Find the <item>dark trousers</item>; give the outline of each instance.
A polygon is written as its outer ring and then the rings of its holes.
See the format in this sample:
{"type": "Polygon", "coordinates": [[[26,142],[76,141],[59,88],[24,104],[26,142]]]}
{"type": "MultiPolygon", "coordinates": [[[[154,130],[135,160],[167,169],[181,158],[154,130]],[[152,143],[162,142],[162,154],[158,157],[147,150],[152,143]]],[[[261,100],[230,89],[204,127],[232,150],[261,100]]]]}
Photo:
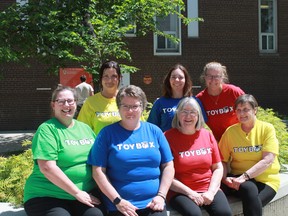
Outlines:
{"type": "MultiPolygon", "coordinates": [[[[142,209],[136,211],[138,215],[139,216],[167,216],[167,213],[166,206],[163,211],[154,211],[151,209],[150,208],[142,209]]],[[[110,212],[109,212],[108,216],[122,216],[125,214],[123,214],[119,211],[112,211],[110,212]]]]}
{"type": "MultiPolygon", "coordinates": [[[[82,203],[77,200],[73,200],[61,199],[49,197],[37,197],[29,200],[24,203],[24,208],[28,216],[102,216],[106,215],[105,209],[102,204],[98,206],[93,207],[93,208],[86,205],[82,203]]],[[[95,197],[99,198],[100,196],[98,190],[93,190],[92,193],[95,197]]]]}
{"type": "Polygon", "coordinates": [[[250,180],[245,182],[241,184],[238,191],[235,190],[230,188],[223,184],[222,185],[221,187],[226,194],[229,195],[234,195],[238,197],[242,200],[243,212],[245,216],[262,216],[262,208],[266,205],[273,199],[276,194],[275,190],[273,189],[269,186],[263,183],[255,181],[256,180],[252,179],[250,180]]]}
{"type": "Polygon", "coordinates": [[[203,207],[211,216],[231,216],[232,212],[227,199],[224,193],[220,190],[219,190],[214,197],[214,199],[210,205],[205,205],[201,207],[199,206],[193,201],[188,197],[182,194],[179,194],[171,198],[170,203],[171,207],[178,211],[182,216],[202,216],[202,212],[201,211],[203,207]]]}

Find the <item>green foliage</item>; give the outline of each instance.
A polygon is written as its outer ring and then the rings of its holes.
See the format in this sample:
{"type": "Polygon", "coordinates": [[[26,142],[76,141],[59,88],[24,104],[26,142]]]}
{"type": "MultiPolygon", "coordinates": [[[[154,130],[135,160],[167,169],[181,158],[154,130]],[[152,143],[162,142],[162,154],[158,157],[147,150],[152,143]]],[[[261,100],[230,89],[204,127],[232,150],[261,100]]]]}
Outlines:
{"type": "MultiPolygon", "coordinates": [[[[186,7],[182,0],[118,0],[114,1],[106,0],[68,0],[48,0],[44,1],[34,0],[29,0],[29,3],[24,5],[15,4],[0,13],[0,63],[12,62],[20,62],[27,65],[27,59],[34,59],[45,64],[49,67],[50,72],[58,72],[59,67],[64,67],[70,64],[78,65],[83,67],[89,72],[94,74],[97,80],[98,70],[102,62],[111,58],[132,61],[125,36],[126,32],[137,27],[137,35],[142,36],[152,32],[162,35],[167,36],[156,28],[155,16],[160,17],[164,17],[170,14],[177,14],[185,25],[194,20],[186,18],[182,13],[186,7]]],[[[131,66],[126,68],[131,72],[136,71],[137,68],[131,66]]]]}
{"type": "Polygon", "coordinates": [[[281,165],[281,169],[284,170],[285,170],[285,166],[284,168],[283,164],[288,164],[288,133],[286,124],[279,118],[273,110],[274,109],[267,108],[269,109],[264,109],[260,107],[258,108],[257,117],[258,119],[264,121],[271,123],[275,128],[277,137],[279,142],[279,160],[281,165]]]}
{"type": "Polygon", "coordinates": [[[141,120],[146,121],[147,121],[147,120],[149,116],[150,110],[152,109],[153,103],[149,102],[148,102],[145,110],[144,110],[142,115],[143,119],[141,120]]]}
{"type": "MultiPolygon", "coordinates": [[[[13,155],[7,158],[0,157],[0,202],[7,202],[11,203],[17,207],[23,205],[23,190],[25,182],[27,178],[30,174],[32,170],[33,165],[32,156],[32,152],[30,148],[23,153],[18,155],[13,155]]],[[[26,145],[31,143],[31,141],[25,141],[26,145]]]]}

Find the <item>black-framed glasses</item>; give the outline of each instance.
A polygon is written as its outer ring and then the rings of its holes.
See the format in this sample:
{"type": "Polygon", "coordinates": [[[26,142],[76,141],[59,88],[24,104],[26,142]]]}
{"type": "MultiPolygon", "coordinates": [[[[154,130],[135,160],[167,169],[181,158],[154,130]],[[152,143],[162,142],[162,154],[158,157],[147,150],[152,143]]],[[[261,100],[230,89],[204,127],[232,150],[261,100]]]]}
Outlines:
{"type": "Polygon", "coordinates": [[[133,111],[138,111],[139,109],[142,105],[141,104],[135,105],[131,105],[121,104],[120,106],[126,111],[132,110],[133,111]]]}
{"type": "Polygon", "coordinates": [[[66,104],[67,101],[68,105],[74,105],[75,104],[75,100],[73,99],[57,99],[54,101],[58,103],[57,104],[62,106],[66,104]]]}
{"type": "Polygon", "coordinates": [[[214,80],[212,79],[217,80],[223,79],[222,78],[222,76],[220,75],[212,75],[209,74],[205,75],[206,78],[210,80],[214,80]]]}

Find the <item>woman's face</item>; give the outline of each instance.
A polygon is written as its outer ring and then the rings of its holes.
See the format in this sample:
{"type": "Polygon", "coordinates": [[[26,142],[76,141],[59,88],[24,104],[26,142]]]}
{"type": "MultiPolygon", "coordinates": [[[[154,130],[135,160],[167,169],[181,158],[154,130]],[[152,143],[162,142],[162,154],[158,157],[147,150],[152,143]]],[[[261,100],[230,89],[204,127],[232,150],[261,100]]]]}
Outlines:
{"type": "Polygon", "coordinates": [[[247,101],[246,103],[240,104],[238,104],[235,110],[237,117],[240,123],[244,124],[246,123],[250,123],[254,121],[256,117],[256,114],[257,110],[252,108],[252,107],[247,101]]]}
{"type": "Polygon", "coordinates": [[[184,85],[185,85],[185,81],[186,81],[184,72],[180,69],[179,68],[172,71],[172,72],[170,76],[170,84],[173,92],[182,91],[183,91],[184,85]]]}
{"type": "Polygon", "coordinates": [[[181,127],[181,128],[185,129],[189,129],[190,128],[195,129],[198,119],[198,111],[191,106],[190,104],[185,104],[187,105],[184,105],[182,110],[180,111],[178,115],[179,115],[179,120],[181,127]]]}
{"type": "Polygon", "coordinates": [[[121,103],[119,108],[119,112],[122,119],[126,124],[128,123],[129,125],[129,122],[134,123],[140,120],[141,115],[143,110],[142,107],[143,107],[140,100],[138,98],[132,97],[128,97],[126,96],[122,98],[121,103]]]}
{"type": "Polygon", "coordinates": [[[61,121],[62,120],[68,119],[72,119],[75,113],[76,109],[76,102],[73,94],[74,93],[69,90],[64,90],[60,92],[59,93],[56,98],[55,102],[52,102],[52,108],[54,112],[55,117],[61,121]]]}
{"type": "Polygon", "coordinates": [[[104,91],[106,89],[115,89],[115,92],[118,89],[120,78],[117,73],[116,69],[114,68],[106,68],[103,73],[102,80],[101,80],[104,91]]]}
{"type": "Polygon", "coordinates": [[[213,91],[213,89],[218,90],[221,85],[222,85],[223,79],[223,74],[221,70],[209,69],[211,70],[207,70],[205,77],[205,79],[206,87],[213,91]]]}

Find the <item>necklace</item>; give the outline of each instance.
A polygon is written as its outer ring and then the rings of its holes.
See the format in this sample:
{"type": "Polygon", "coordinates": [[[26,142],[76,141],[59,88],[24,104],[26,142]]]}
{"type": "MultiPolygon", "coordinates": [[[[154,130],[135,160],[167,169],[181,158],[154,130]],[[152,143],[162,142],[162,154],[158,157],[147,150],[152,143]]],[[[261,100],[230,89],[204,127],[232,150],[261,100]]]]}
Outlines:
{"type": "Polygon", "coordinates": [[[214,103],[216,106],[218,103],[218,102],[220,95],[222,92],[222,88],[220,85],[220,88],[216,90],[213,90],[213,91],[208,89],[207,93],[211,99],[214,103]],[[210,95],[209,93],[210,91],[210,95]]]}
{"type": "Polygon", "coordinates": [[[213,96],[208,94],[211,99],[214,103],[216,106],[218,103],[218,102],[220,94],[216,96],[213,96]]]}

